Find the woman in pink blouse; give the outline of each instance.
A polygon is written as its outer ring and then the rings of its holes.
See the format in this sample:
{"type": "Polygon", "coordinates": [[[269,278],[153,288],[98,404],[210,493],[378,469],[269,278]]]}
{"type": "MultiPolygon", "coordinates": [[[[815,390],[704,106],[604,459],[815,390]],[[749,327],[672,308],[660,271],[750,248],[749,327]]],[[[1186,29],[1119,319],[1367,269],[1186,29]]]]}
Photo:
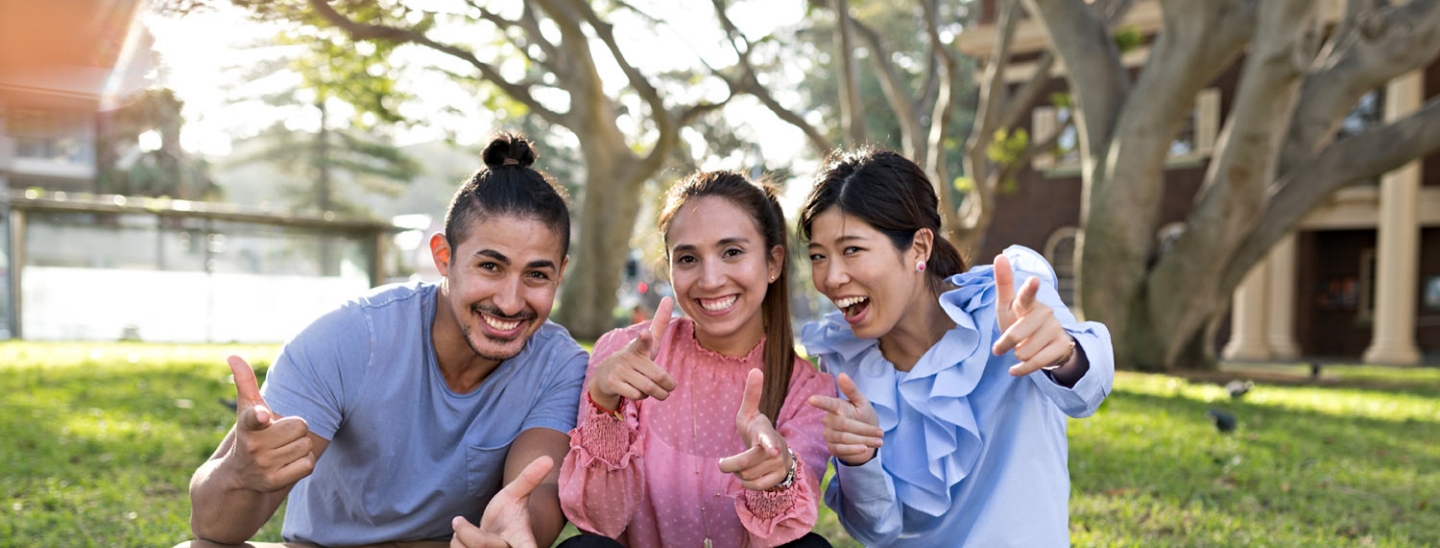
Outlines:
{"type": "Polygon", "coordinates": [[[687,317],[671,321],[672,300],[663,300],[652,321],[609,332],[598,341],[591,359],[577,428],[571,432],[571,448],[562,465],[559,483],[561,505],[568,519],[589,535],[572,539],[562,546],[613,546],[612,539],[632,548],[669,547],[830,546],[822,537],[810,532],[816,521],[819,484],[828,457],[823,432],[824,412],[805,404],[810,395],[834,396],[834,380],[795,355],[790,324],[785,222],[772,185],[753,182],[735,172],[700,172],[671,187],[659,221],[676,298],[687,317]]]}

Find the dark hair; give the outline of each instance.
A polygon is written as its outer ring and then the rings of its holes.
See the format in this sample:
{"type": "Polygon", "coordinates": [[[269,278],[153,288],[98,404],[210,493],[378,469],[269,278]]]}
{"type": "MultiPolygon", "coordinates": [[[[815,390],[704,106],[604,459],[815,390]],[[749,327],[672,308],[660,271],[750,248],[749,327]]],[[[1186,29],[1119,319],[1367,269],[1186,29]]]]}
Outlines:
{"type": "Polygon", "coordinates": [[[665,237],[677,211],[691,199],[712,196],[728,200],[750,214],[758,231],[764,236],[766,257],[776,245],[783,249],[779,275],[769,285],[761,306],[762,318],[765,327],[766,339],[763,355],[765,381],[760,410],[772,420],[777,420],[787,394],[796,356],[790,318],[788,276],[789,267],[786,223],[777,198],[779,192],[776,187],[764,181],[756,182],[739,173],[730,171],[696,172],[677,183],[668,190],[658,223],[661,234],[665,237]]]}
{"type": "Polygon", "coordinates": [[[945,279],[966,269],[965,263],[958,250],[943,236],[935,189],[922,169],[912,161],[894,152],[872,146],[850,151],[836,150],[829,155],[801,211],[797,230],[809,241],[814,218],[832,207],[838,207],[841,212],[864,221],[888,237],[898,250],[910,248],[919,229],[929,229],[934,234],[932,250],[926,261],[926,272],[932,290],[939,294],[945,279]]]}
{"type": "Polygon", "coordinates": [[[562,257],[568,253],[570,234],[570,218],[566,203],[567,192],[549,176],[531,167],[539,155],[531,142],[519,133],[500,132],[494,135],[483,151],[482,156],[485,166],[464,182],[454,196],[447,212],[444,227],[447,242],[453,249],[468,236],[469,228],[487,215],[512,215],[535,219],[552,229],[562,241],[562,257]]]}

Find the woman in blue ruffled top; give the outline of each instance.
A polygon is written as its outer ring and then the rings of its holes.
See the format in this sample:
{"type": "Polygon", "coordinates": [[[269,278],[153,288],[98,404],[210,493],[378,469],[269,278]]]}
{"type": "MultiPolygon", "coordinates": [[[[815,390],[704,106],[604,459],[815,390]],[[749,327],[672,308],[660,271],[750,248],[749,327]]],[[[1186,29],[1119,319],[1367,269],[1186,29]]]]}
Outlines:
{"type": "Polygon", "coordinates": [[[802,209],[799,228],[807,240],[815,287],[841,309],[802,330],[802,342],[828,372],[837,375],[842,398],[812,397],[808,403],[826,410],[825,437],[837,471],[824,496],[851,535],[868,546],[1066,546],[1069,541],[1066,418],[1092,415],[1111,389],[1114,366],[1110,335],[1104,324],[1077,321],[1058,296],[1054,271],[1042,256],[1023,246],[1011,246],[990,265],[966,269],[957,249],[941,236],[936,194],[921,167],[896,153],[873,148],[832,154],[802,209]]]}

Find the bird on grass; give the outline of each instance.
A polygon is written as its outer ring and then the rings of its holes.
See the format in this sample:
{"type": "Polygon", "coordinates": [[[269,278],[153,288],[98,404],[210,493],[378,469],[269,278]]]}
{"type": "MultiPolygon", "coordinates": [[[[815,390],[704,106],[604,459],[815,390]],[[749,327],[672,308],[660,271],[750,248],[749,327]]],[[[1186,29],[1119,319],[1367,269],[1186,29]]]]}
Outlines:
{"type": "Polygon", "coordinates": [[[1207,417],[1220,433],[1228,433],[1236,429],[1237,421],[1234,415],[1218,409],[1210,408],[1206,413],[1207,417]]]}
{"type": "Polygon", "coordinates": [[[1251,381],[1242,381],[1237,379],[1226,384],[1224,388],[1232,398],[1237,400],[1241,398],[1254,387],[1254,383],[1251,381]]]}

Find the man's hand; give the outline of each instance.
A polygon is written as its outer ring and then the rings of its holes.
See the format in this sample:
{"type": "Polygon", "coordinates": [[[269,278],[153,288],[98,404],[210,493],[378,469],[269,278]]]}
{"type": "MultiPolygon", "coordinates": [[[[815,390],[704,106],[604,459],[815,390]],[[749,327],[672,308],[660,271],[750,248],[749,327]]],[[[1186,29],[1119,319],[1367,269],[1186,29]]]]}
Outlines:
{"type": "Polygon", "coordinates": [[[775,487],[786,478],[792,464],[785,440],[774,428],[770,419],[757,411],[763,388],[763,373],[758,369],[750,371],[747,377],[736,421],[737,432],[748,449],[738,454],[720,460],[718,464],[722,472],[736,475],[746,489],[763,490],[775,487]]]}
{"type": "Polygon", "coordinates": [[[263,493],[275,492],[289,487],[312,473],[316,460],[307,424],[301,417],[280,417],[271,411],[259,392],[255,375],[251,367],[241,357],[231,355],[227,361],[234,375],[237,394],[237,422],[235,428],[235,441],[225,462],[233,471],[240,488],[263,493]]]}
{"type": "Polygon", "coordinates": [[[1031,278],[1016,292],[1013,273],[1009,260],[1003,254],[996,257],[994,263],[994,274],[998,296],[996,320],[1001,334],[992,347],[993,354],[998,356],[1012,350],[1021,363],[1011,367],[1008,372],[1013,376],[1025,376],[1048,366],[1061,365],[1059,361],[1070,353],[1070,361],[1074,361],[1075,354],[1071,352],[1074,340],[1062,327],[1051,308],[1036,299],[1040,285],[1039,278],[1031,278]]]}
{"type": "Polygon", "coordinates": [[[529,498],[532,491],[541,484],[553,466],[553,460],[547,456],[542,456],[529,464],[516,478],[493,497],[487,506],[478,526],[472,525],[463,516],[456,516],[452,521],[454,535],[450,544],[451,548],[538,548],[531,528],[529,509],[529,498]]]}
{"type": "Polygon", "coordinates": [[[663,401],[676,387],[676,382],[668,373],[654,362],[660,341],[669,325],[674,301],[667,296],[660,303],[648,329],[642,331],[638,338],[597,365],[588,388],[591,400],[612,411],[619,408],[621,398],[637,401],[650,397],[663,401]]]}
{"type": "Polygon", "coordinates": [[[824,435],[829,452],[843,462],[852,466],[859,466],[873,459],[877,449],[883,445],[883,431],[878,425],[878,415],[847,373],[841,373],[837,380],[841,391],[849,400],[832,397],[813,395],[806,401],[812,406],[825,411],[824,426],[824,435]]]}

